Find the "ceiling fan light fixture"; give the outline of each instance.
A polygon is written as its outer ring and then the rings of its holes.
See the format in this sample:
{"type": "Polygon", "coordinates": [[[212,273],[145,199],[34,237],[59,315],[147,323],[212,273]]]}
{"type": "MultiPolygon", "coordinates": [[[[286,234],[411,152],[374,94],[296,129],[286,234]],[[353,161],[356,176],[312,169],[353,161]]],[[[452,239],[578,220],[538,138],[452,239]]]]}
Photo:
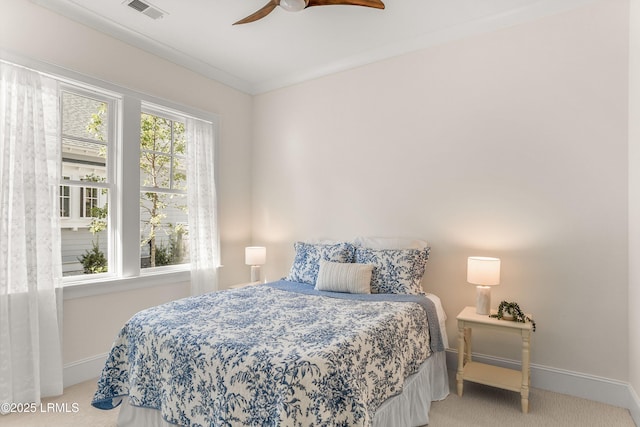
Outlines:
{"type": "Polygon", "coordinates": [[[380,9],[384,9],[385,6],[382,0],[269,0],[269,2],[260,9],[252,14],[234,23],[233,25],[243,24],[256,21],[263,18],[271,13],[276,8],[279,6],[283,9],[292,12],[302,11],[304,8],[315,6],[342,5],[362,6],[380,9]]]}
{"type": "Polygon", "coordinates": [[[303,10],[307,5],[307,0],[280,0],[280,7],[281,7],[286,10],[291,12],[295,12],[303,10]]]}

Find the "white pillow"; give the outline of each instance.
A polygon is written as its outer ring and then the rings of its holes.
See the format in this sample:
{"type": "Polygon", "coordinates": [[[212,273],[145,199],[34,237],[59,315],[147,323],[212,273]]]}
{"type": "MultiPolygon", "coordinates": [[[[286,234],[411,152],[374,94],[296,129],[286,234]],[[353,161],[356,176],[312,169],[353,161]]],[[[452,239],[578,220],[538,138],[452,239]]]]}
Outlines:
{"type": "Polygon", "coordinates": [[[315,290],[363,294],[370,294],[372,290],[370,286],[373,268],[373,265],[368,264],[346,263],[332,262],[321,260],[315,287],[315,290]]]}
{"type": "Polygon", "coordinates": [[[378,249],[424,249],[428,247],[428,243],[425,240],[397,237],[356,237],[354,240],[354,245],[365,248],[378,249]]]}

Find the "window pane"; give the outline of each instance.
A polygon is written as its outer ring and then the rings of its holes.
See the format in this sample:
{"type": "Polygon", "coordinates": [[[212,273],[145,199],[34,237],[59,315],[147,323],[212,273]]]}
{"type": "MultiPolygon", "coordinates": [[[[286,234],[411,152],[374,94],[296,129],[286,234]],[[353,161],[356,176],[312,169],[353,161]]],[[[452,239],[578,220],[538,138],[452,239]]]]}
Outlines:
{"type": "Polygon", "coordinates": [[[171,158],[170,156],[158,154],[154,152],[141,152],[140,167],[140,172],[141,186],[147,187],[171,189],[171,158]]]}
{"type": "Polygon", "coordinates": [[[175,121],[173,122],[174,130],[174,155],[179,155],[184,156],[185,154],[186,143],[185,130],[185,124],[181,122],[175,121]]]}
{"type": "Polygon", "coordinates": [[[94,187],[84,187],[81,191],[81,195],[80,216],[88,218],[99,218],[103,216],[106,218],[106,213],[103,214],[101,211],[105,202],[100,203],[99,198],[99,189],[94,187]]]}
{"type": "Polygon", "coordinates": [[[60,217],[63,218],[69,217],[70,213],[70,186],[60,186],[60,217]]]}
{"type": "Polygon", "coordinates": [[[65,91],[62,94],[62,132],[64,136],[101,141],[107,141],[107,126],[109,119],[107,103],[69,92],[65,91]]]}
{"type": "Polygon", "coordinates": [[[108,271],[108,189],[90,187],[68,186],[69,199],[67,199],[71,205],[75,205],[78,209],[69,209],[69,216],[61,218],[62,264],[64,276],[103,273],[108,271]]]}
{"type": "MultiPolygon", "coordinates": [[[[78,167],[83,167],[88,170],[81,174],[86,175],[92,173],[106,177],[107,155],[107,145],[68,138],[63,138],[62,143],[62,151],[63,163],[69,166],[78,167]]],[[[72,175],[78,175],[77,171],[72,175]]]]}
{"type": "Polygon", "coordinates": [[[174,156],[173,163],[173,189],[181,190],[185,191],[187,190],[186,159],[178,156],[174,156]]]}
{"type": "Polygon", "coordinates": [[[187,196],[183,194],[173,194],[154,192],[142,192],[140,216],[141,220],[141,267],[146,268],[185,263],[189,263],[189,246],[187,204],[187,196]]]}
{"type": "Polygon", "coordinates": [[[186,173],[184,166],[186,162],[184,156],[186,143],[184,123],[159,116],[143,113],[141,117],[140,172],[141,179],[140,184],[144,187],[182,190],[186,190],[186,173]]]}
{"type": "Polygon", "coordinates": [[[141,149],[143,150],[164,153],[171,153],[172,135],[172,121],[168,119],[153,115],[143,113],[141,116],[141,149]]]}

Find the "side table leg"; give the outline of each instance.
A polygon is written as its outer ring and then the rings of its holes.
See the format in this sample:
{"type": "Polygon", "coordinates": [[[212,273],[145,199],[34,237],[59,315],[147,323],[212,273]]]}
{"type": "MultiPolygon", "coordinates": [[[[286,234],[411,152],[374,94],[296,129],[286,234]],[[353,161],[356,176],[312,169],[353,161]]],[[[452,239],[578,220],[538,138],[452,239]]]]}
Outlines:
{"type": "Polygon", "coordinates": [[[472,333],[472,328],[466,327],[464,328],[465,350],[465,359],[464,364],[465,364],[472,361],[472,350],[471,346],[472,340],[471,341],[472,333]]]}
{"type": "Polygon", "coordinates": [[[463,392],[463,374],[465,354],[465,331],[464,324],[461,320],[458,323],[458,366],[456,378],[457,380],[457,392],[458,396],[462,396],[463,392]]]}
{"type": "Polygon", "coordinates": [[[522,346],[522,376],[521,399],[522,413],[528,413],[529,401],[528,397],[529,397],[530,369],[530,331],[526,331],[522,330],[522,346]]]}

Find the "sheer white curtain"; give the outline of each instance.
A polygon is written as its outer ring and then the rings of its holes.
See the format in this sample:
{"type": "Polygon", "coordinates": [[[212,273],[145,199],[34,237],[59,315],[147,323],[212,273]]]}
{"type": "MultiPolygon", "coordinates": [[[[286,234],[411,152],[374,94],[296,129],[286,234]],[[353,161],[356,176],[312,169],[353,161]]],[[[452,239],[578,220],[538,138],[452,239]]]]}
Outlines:
{"type": "Polygon", "coordinates": [[[56,289],[61,285],[60,239],[59,214],[56,210],[60,168],[60,145],[58,139],[58,103],[56,82],[27,69],[0,62],[0,403],[23,402],[39,402],[41,397],[62,393],[62,367],[60,329],[60,304],[56,298],[56,289]]]}
{"type": "Polygon", "coordinates": [[[189,230],[191,272],[191,294],[196,295],[217,290],[218,286],[217,270],[219,266],[220,257],[219,252],[219,239],[217,223],[217,210],[215,176],[215,140],[213,124],[199,120],[188,118],[185,126],[187,141],[187,172],[188,194],[189,230]]]}

